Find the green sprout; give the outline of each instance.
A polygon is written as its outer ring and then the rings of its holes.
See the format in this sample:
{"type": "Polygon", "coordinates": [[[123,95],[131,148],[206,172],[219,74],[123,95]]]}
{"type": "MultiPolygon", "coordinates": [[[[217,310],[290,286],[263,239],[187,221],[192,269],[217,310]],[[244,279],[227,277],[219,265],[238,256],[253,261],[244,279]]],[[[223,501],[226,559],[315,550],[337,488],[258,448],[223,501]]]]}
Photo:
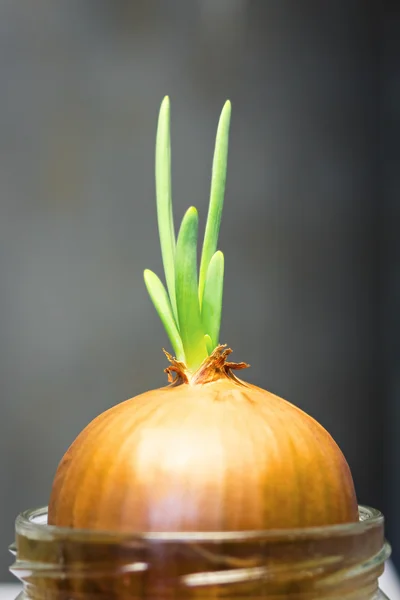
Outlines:
{"type": "Polygon", "coordinates": [[[146,268],[144,278],[149,295],[164,326],[177,359],[183,362],[190,371],[195,371],[218,344],[222,309],[224,266],[224,255],[217,248],[225,190],[231,105],[229,101],[225,103],[219,121],[215,144],[211,183],[210,200],[201,257],[199,276],[197,262],[198,216],[196,208],[190,206],[183,218],[177,240],[175,235],[172,204],[171,183],[170,110],[169,98],[165,97],[161,105],[159,116],[156,141],[156,164],[155,169],[158,227],[166,284],[166,289],[156,274],[146,268]]]}

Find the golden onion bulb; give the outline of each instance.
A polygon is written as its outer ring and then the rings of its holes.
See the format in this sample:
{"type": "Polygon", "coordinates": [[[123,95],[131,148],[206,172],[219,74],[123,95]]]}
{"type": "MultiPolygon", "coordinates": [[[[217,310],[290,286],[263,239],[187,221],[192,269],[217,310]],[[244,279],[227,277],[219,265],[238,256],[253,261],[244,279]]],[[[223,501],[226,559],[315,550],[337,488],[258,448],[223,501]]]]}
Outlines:
{"type": "Polygon", "coordinates": [[[182,364],[174,360],[169,373],[175,371],[176,379],[170,386],[147,392],[113,407],[96,418],[84,429],[63,457],[56,473],[49,506],[49,523],[58,526],[131,532],[148,531],[224,531],[306,527],[358,521],[357,503],[350,470],[341,451],[327,431],[312,418],[290,403],[260,388],[240,380],[232,375],[232,368],[246,366],[225,362],[229,351],[218,347],[192,378],[186,373],[182,364]]]}

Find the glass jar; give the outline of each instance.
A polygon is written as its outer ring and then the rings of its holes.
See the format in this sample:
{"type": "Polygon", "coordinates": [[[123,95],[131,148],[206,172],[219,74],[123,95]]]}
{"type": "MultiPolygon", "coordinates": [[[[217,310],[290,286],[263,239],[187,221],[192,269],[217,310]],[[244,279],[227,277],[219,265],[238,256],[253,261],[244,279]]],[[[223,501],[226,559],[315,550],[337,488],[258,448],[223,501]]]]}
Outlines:
{"type": "Polygon", "coordinates": [[[16,519],[16,540],[11,549],[16,559],[10,570],[24,583],[19,600],[47,600],[178,599],[213,600],[222,596],[227,600],[231,598],[278,600],[376,600],[386,598],[378,589],[378,580],[391,549],[384,539],[383,516],[374,509],[359,507],[360,519],[358,523],[296,530],[254,531],[223,533],[188,533],[166,534],[162,533],[128,534],[67,529],[47,526],[47,508],[24,512],[16,519]]]}

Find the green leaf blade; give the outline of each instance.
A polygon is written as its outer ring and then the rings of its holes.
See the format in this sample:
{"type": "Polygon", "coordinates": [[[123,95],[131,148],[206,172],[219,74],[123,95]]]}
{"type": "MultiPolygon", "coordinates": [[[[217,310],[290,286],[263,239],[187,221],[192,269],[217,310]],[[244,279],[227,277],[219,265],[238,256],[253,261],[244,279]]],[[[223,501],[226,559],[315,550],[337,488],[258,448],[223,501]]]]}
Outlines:
{"type": "Polygon", "coordinates": [[[210,355],[212,352],[214,348],[211,338],[208,334],[205,334],[204,338],[208,354],[210,355]]]}
{"type": "Polygon", "coordinates": [[[217,251],[213,256],[209,264],[204,289],[203,301],[201,314],[204,331],[208,334],[212,341],[213,349],[218,345],[221,320],[223,293],[224,265],[224,256],[221,251],[217,251]]]}
{"type": "Polygon", "coordinates": [[[161,250],[166,282],[173,313],[177,322],[177,313],[175,287],[175,251],[176,245],[173,218],[171,183],[171,156],[170,133],[170,102],[167,95],[163,101],[160,108],[157,131],[156,141],[155,164],[156,193],[157,205],[157,215],[161,250]]]}
{"type": "Polygon", "coordinates": [[[144,278],[145,284],[151,299],[167,333],[168,337],[173,348],[177,359],[184,362],[185,360],[185,356],[182,341],[177,327],[175,321],[167,291],[161,281],[155,273],[147,269],[144,272],[144,278]]]}
{"type": "Polygon", "coordinates": [[[229,133],[231,113],[231,104],[228,100],[223,107],[219,121],[216,138],[212,170],[212,175],[210,195],[210,200],[200,266],[199,287],[199,298],[201,308],[203,301],[204,290],[208,267],[212,257],[217,250],[218,238],[220,227],[225,191],[226,177],[228,154],[229,133]]]}
{"type": "Polygon", "coordinates": [[[192,207],[187,210],[183,218],[177,241],[175,262],[176,270],[176,294],[179,329],[189,370],[195,370],[208,355],[205,343],[198,296],[197,277],[197,247],[198,225],[198,216],[196,208],[192,207]]]}

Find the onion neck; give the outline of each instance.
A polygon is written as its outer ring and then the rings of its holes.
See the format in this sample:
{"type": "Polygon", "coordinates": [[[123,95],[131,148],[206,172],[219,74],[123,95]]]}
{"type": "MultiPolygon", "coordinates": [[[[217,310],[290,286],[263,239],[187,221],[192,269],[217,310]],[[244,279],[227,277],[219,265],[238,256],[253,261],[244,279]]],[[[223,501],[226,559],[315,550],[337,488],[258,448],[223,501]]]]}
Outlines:
{"type": "Polygon", "coordinates": [[[172,386],[185,384],[192,385],[202,385],[226,378],[234,380],[239,383],[239,381],[233,373],[233,371],[248,368],[250,365],[244,362],[237,363],[226,360],[233,351],[225,345],[218,345],[209,356],[206,357],[201,364],[195,371],[191,371],[184,362],[180,361],[175,358],[164,349],[164,352],[171,365],[164,369],[168,376],[168,380],[172,386]]]}

